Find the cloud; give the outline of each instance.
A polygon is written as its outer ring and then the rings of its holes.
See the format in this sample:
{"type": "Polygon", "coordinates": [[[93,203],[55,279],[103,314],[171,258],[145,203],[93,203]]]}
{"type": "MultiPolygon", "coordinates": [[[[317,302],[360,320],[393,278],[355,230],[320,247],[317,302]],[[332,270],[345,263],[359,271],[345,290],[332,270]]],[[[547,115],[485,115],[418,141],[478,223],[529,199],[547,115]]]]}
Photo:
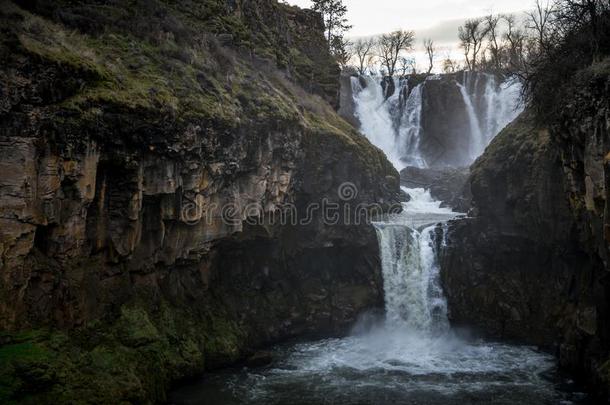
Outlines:
{"type": "Polygon", "coordinates": [[[443,45],[453,44],[457,43],[458,33],[458,27],[464,24],[466,18],[447,20],[438,23],[432,27],[416,30],[416,38],[421,41],[425,38],[430,38],[438,44],[443,45]]]}

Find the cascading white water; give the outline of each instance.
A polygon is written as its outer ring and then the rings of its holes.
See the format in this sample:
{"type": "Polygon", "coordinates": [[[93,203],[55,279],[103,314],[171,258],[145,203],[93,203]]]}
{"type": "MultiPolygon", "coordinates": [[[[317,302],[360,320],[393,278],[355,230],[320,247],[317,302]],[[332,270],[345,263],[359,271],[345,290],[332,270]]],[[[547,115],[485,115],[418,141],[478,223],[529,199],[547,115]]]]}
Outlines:
{"type": "MultiPolygon", "coordinates": [[[[211,402],[227,405],[238,404],[334,403],[348,405],[400,403],[414,403],[462,405],[468,403],[508,404],[513,403],[566,403],[554,384],[542,376],[553,367],[553,357],[527,347],[477,341],[467,342],[454,336],[449,329],[446,303],[439,279],[438,253],[434,247],[445,244],[446,222],[457,214],[432,198],[426,189],[404,189],[412,199],[403,205],[404,211],[373,224],[378,235],[383,275],[386,317],[383,321],[365,321],[349,336],[277,347],[274,351],[275,362],[271,367],[249,370],[245,368],[230,374],[211,376],[201,385],[174,394],[171,402],[179,404],[211,402]],[[438,224],[443,224],[443,238],[438,244],[435,237],[438,224]]],[[[421,109],[421,91],[414,87],[406,104],[412,103],[398,125],[392,118],[397,97],[384,101],[380,84],[372,78],[367,78],[367,87],[358,93],[357,111],[367,137],[383,149],[399,169],[406,161],[397,151],[397,137],[413,148],[405,148],[417,158],[417,142],[421,109]]],[[[489,127],[502,125],[500,119],[492,118],[485,121],[489,127]]],[[[488,101],[491,106],[497,105],[492,96],[488,101]]]]}
{"type": "Polygon", "coordinates": [[[403,109],[400,105],[400,93],[403,86],[407,86],[407,82],[401,82],[398,78],[393,78],[395,89],[394,93],[386,99],[381,83],[383,78],[377,76],[362,76],[361,78],[351,77],[352,92],[355,104],[355,114],[361,122],[361,130],[373,144],[382,149],[388,158],[398,170],[408,166],[427,167],[419,152],[419,143],[421,131],[422,85],[415,86],[410,92],[403,109]],[[361,86],[360,79],[365,80],[366,86],[361,86]]]}
{"type": "Polygon", "coordinates": [[[466,342],[454,336],[449,330],[446,304],[439,281],[439,270],[434,238],[436,223],[445,221],[456,215],[432,199],[425,189],[406,189],[412,195],[403,212],[375,224],[380,246],[384,283],[386,318],[380,322],[373,318],[365,321],[349,336],[283,346],[274,349],[274,366],[261,369],[243,369],[235,374],[211,376],[201,386],[179,392],[172,397],[172,403],[183,404],[212,402],[225,405],[242,404],[340,404],[349,405],[402,403],[411,404],[461,405],[471,403],[503,405],[515,403],[541,404],[554,403],[568,403],[552,382],[543,377],[553,365],[553,357],[527,347],[477,341],[466,342]]]}
{"type": "Polygon", "coordinates": [[[435,335],[448,330],[447,311],[446,301],[443,295],[439,277],[439,269],[433,236],[436,226],[431,224],[453,218],[456,214],[449,209],[440,207],[440,202],[433,200],[428,192],[423,189],[404,189],[413,197],[409,203],[405,203],[403,212],[390,218],[386,221],[374,223],[378,236],[383,274],[386,318],[386,328],[391,329],[401,328],[408,332],[414,332],[425,335],[435,335]]]}
{"type": "Polygon", "coordinates": [[[486,121],[485,129],[486,141],[487,143],[507,125],[515,119],[523,110],[523,106],[518,103],[522,87],[520,82],[512,78],[498,85],[495,76],[491,75],[491,77],[486,88],[484,96],[486,103],[485,119],[486,121]]]}
{"type": "Polygon", "coordinates": [[[394,132],[392,125],[393,121],[384,96],[379,77],[363,76],[363,78],[366,82],[366,87],[362,87],[358,78],[354,77],[351,78],[352,88],[352,92],[357,98],[355,114],[361,119],[361,131],[368,137],[371,142],[386,152],[388,159],[395,165],[398,163],[399,159],[395,145],[395,140],[394,136],[388,136],[394,132]]]}
{"type": "Polygon", "coordinates": [[[400,118],[400,124],[398,129],[397,144],[398,153],[404,166],[428,167],[426,161],[421,157],[420,148],[421,130],[422,100],[423,84],[419,84],[412,89],[406,102],[404,110],[400,118]]]}
{"type": "MultiPolygon", "coordinates": [[[[426,128],[422,127],[422,107],[425,87],[428,81],[443,80],[441,76],[431,76],[425,81],[409,89],[408,80],[392,78],[396,91],[386,99],[382,86],[383,78],[376,76],[351,77],[352,92],[355,108],[354,112],[361,124],[361,132],[374,144],[383,150],[388,158],[399,171],[407,166],[424,168],[439,161],[432,150],[434,162],[429,163],[421,151],[422,139],[428,139],[428,148],[437,146],[441,155],[444,144],[443,139],[430,139],[426,137],[426,128]],[[401,100],[401,92],[408,94],[406,101],[401,100]]],[[[467,164],[480,155],[495,135],[516,117],[522,110],[518,103],[521,87],[517,80],[509,79],[499,84],[496,76],[492,74],[464,72],[464,84],[455,81],[464,103],[464,112],[468,120],[469,131],[462,133],[465,138],[462,144],[467,145],[467,150],[462,151],[467,164]]],[[[458,127],[459,123],[448,122],[448,128],[458,127]]],[[[436,133],[431,137],[450,136],[444,133],[436,133]]]]}
{"type": "Polygon", "coordinates": [[[456,83],[459,89],[464,101],[470,127],[470,139],[469,146],[470,159],[473,161],[481,152],[486,145],[484,142],[484,138],[479,125],[479,121],[474,106],[465,86],[459,83],[456,83]]]}
{"type": "Polygon", "coordinates": [[[465,72],[464,84],[456,82],[462,96],[466,109],[470,126],[470,152],[472,161],[479,156],[492,139],[507,125],[512,121],[522,112],[523,108],[518,102],[521,90],[521,83],[512,77],[499,84],[494,74],[465,72]],[[484,90],[479,92],[479,84],[482,78],[484,82],[484,90]],[[475,80],[471,80],[474,74],[475,80]]]}
{"type": "MultiPolygon", "coordinates": [[[[411,198],[402,213],[391,217],[387,221],[375,223],[380,249],[384,281],[386,328],[399,328],[426,335],[448,329],[446,304],[439,281],[439,268],[434,247],[433,232],[435,224],[444,223],[458,214],[440,206],[440,202],[433,200],[424,189],[405,189],[411,198]]],[[[398,170],[408,165],[423,167],[427,166],[418,148],[422,132],[421,123],[423,82],[411,89],[403,109],[400,108],[400,91],[404,83],[393,78],[396,91],[386,99],[381,84],[382,78],[366,76],[364,89],[358,78],[352,77],[352,90],[356,107],[356,114],[362,124],[361,130],[372,142],[383,150],[398,170]]],[[[462,96],[470,127],[469,140],[469,157],[472,162],[479,156],[492,138],[518,114],[517,105],[519,84],[511,82],[497,85],[495,76],[481,73],[473,75],[466,71],[464,83],[455,82],[462,96]],[[484,91],[480,95],[479,86],[483,85],[484,91]]]]}

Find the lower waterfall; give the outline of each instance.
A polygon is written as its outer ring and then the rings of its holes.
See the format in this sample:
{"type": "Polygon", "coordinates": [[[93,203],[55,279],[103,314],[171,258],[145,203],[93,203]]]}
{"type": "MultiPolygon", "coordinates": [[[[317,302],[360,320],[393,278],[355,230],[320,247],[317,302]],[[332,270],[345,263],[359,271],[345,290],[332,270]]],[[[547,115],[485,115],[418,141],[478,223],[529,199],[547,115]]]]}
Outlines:
{"type": "Polygon", "coordinates": [[[385,311],[387,327],[399,326],[420,333],[437,335],[448,330],[447,307],[440,284],[438,263],[434,237],[436,227],[435,222],[450,219],[456,215],[449,209],[440,207],[440,202],[435,202],[424,189],[403,189],[412,196],[410,203],[406,204],[402,213],[390,217],[387,221],[374,223],[378,237],[384,284],[385,311]]]}

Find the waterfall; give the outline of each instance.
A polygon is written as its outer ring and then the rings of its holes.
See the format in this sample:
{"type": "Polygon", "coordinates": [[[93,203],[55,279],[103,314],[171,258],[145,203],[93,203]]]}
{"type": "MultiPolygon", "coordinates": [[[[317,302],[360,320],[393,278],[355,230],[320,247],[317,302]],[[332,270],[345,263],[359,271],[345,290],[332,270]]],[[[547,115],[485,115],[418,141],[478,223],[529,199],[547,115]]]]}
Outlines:
{"type": "MultiPolygon", "coordinates": [[[[351,77],[351,84],[356,116],[361,124],[361,132],[374,144],[383,150],[388,158],[399,171],[406,166],[428,167],[428,162],[422,151],[422,142],[427,141],[427,153],[438,154],[445,153],[442,137],[450,136],[445,132],[431,134],[429,139],[425,139],[426,133],[422,119],[424,100],[424,91],[427,85],[432,86],[428,96],[427,114],[451,113],[449,121],[444,123],[453,136],[466,137],[455,145],[465,145],[461,152],[462,161],[471,162],[478,157],[494,136],[519,113],[515,108],[519,87],[518,83],[508,82],[498,85],[495,75],[465,72],[463,84],[455,80],[455,76],[435,76],[411,87],[408,79],[386,78],[375,76],[351,77]],[[450,119],[459,120],[459,109],[456,118],[455,110],[441,111],[430,111],[435,105],[445,109],[443,99],[455,91],[454,82],[460,91],[452,95],[462,98],[469,127],[462,131],[463,125],[450,119]],[[386,90],[393,85],[394,92],[386,90]],[[431,151],[437,144],[439,149],[431,151]]],[[[404,205],[404,212],[374,224],[378,237],[384,282],[386,327],[403,329],[427,335],[448,330],[446,304],[439,281],[439,267],[435,239],[436,224],[443,224],[458,214],[440,206],[440,202],[434,201],[425,189],[405,189],[412,199],[404,205]]]]}
{"type": "Polygon", "coordinates": [[[402,106],[400,96],[402,90],[408,92],[408,84],[406,80],[393,79],[396,91],[386,99],[382,85],[382,78],[378,76],[351,77],[352,92],[355,105],[355,113],[361,123],[360,129],[371,142],[383,150],[388,158],[399,171],[408,165],[420,167],[427,167],[419,151],[421,129],[422,85],[415,86],[410,92],[406,101],[402,106]],[[360,80],[364,80],[365,86],[361,84],[360,80]]]}
{"type": "Polygon", "coordinates": [[[522,87],[520,83],[515,79],[510,79],[498,85],[494,75],[489,75],[490,77],[484,95],[486,101],[485,122],[485,134],[487,143],[507,125],[517,117],[523,111],[523,107],[515,100],[519,100],[522,87]]]}
{"type": "Polygon", "coordinates": [[[360,83],[359,78],[355,77],[351,77],[352,87],[352,93],[354,94],[357,117],[361,120],[361,130],[373,144],[382,149],[386,154],[389,160],[396,166],[399,160],[396,152],[394,136],[393,121],[386,103],[381,84],[380,77],[362,76],[366,84],[364,88],[360,83]]]}
{"type": "Polygon", "coordinates": [[[433,233],[435,226],[430,226],[419,232],[405,226],[397,226],[384,224],[376,226],[380,248],[384,282],[386,318],[391,326],[404,325],[410,330],[428,333],[443,331],[448,329],[446,304],[439,281],[439,269],[434,248],[433,233]]]}
{"type": "Polygon", "coordinates": [[[498,85],[495,74],[465,72],[464,84],[456,82],[465,105],[470,127],[470,154],[473,161],[481,154],[489,143],[501,130],[518,116],[523,110],[518,101],[521,90],[521,84],[515,79],[509,79],[498,85]],[[482,92],[478,91],[481,78],[484,80],[484,88],[482,92]],[[471,76],[475,75],[475,79],[473,84],[471,76]]]}
{"type": "Polygon", "coordinates": [[[521,87],[517,80],[509,79],[500,83],[494,74],[465,72],[463,84],[450,75],[432,76],[412,87],[407,79],[384,79],[379,76],[369,76],[351,77],[351,88],[355,109],[354,113],[361,124],[360,130],[371,142],[383,150],[388,158],[399,171],[408,165],[423,168],[431,166],[456,165],[467,165],[474,161],[497,134],[521,112],[523,108],[517,108],[521,87]],[[448,108],[444,100],[452,100],[453,93],[463,100],[463,107],[462,113],[450,109],[438,111],[433,108],[448,108]],[[395,91],[386,98],[382,83],[394,85],[395,91]],[[430,129],[430,116],[438,117],[442,124],[430,129]],[[427,120],[423,121],[425,103],[427,120]],[[461,120],[465,115],[466,121],[461,120]]]}
{"type": "Polygon", "coordinates": [[[412,89],[407,99],[404,110],[400,117],[400,125],[398,130],[397,147],[402,160],[406,166],[428,167],[420,152],[422,101],[422,96],[423,84],[419,84],[412,89]]]}
{"type": "MultiPolygon", "coordinates": [[[[385,318],[379,319],[374,313],[364,314],[349,336],[283,345],[273,351],[273,364],[260,368],[241,367],[230,373],[207,376],[196,396],[187,386],[182,397],[173,397],[171,403],[207,403],[211,397],[221,404],[337,403],[346,405],[392,403],[466,404],[471,403],[572,403],[557,395],[556,384],[547,378],[553,365],[553,357],[531,348],[463,339],[450,332],[447,305],[440,282],[439,249],[447,245],[447,222],[459,215],[432,198],[429,191],[422,188],[403,189],[411,197],[400,214],[389,214],[381,221],[373,223],[379,244],[385,304],[385,318]]],[[[379,78],[352,78],[352,88],[362,132],[375,144],[383,150],[398,169],[412,162],[423,165],[421,142],[426,133],[422,125],[422,95],[426,82],[409,90],[405,81],[393,80],[398,91],[385,99],[379,78]]],[[[476,88],[485,84],[485,93],[473,91],[470,80],[459,86],[474,130],[466,132],[462,124],[455,133],[477,142],[478,148],[471,151],[472,159],[515,112],[507,106],[511,95],[488,80],[478,77],[473,80],[476,88]]],[[[451,100],[462,106],[452,78],[435,89],[454,89],[451,100]]]]}
{"type": "Polygon", "coordinates": [[[470,157],[472,161],[482,152],[484,145],[483,136],[479,125],[479,121],[473,104],[470,96],[467,91],[465,86],[459,83],[457,83],[464,102],[466,107],[466,111],[470,127],[470,139],[469,146],[470,157]]]}
{"type": "Polygon", "coordinates": [[[448,330],[447,307],[440,283],[438,257],[435,240],[436,223],[445,222],[457,215],[449,209],[440,207],[440,202],[433,200],[428,191],[421,189],[403,189],[411,195],[411,201],[405,203],[403,212],[393,216],[382,222],[374,223],[378,238],[384,284],[386,326],[390,329],[401,329],[426,335],[438,334],[448,330]]]}

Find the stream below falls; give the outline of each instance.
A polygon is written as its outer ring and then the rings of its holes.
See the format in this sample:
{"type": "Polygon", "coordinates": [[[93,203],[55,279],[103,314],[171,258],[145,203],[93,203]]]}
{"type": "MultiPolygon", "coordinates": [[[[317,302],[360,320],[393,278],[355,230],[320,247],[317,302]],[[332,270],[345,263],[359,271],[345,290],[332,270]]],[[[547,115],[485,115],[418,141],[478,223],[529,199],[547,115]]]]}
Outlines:
{"type": "Polygon", "coordinates": [[[274,363],[267,367],[251,369],[233,369],[203,376],[201,380],[176,390],[171,397],[170,404],[216,404],[220,405],[247,404],[303,405],[308,404],[358,405],[373,404],[574,404],[584,403],[584,395],[572,391],[573,387],[556,376],[553,356],[538,351],[534,348],[479,341],[467,342],[457,338],[445,336],[435,339],[400,330],[381,329],[342,338],[279,345],[273,349],[274,363]]]}

